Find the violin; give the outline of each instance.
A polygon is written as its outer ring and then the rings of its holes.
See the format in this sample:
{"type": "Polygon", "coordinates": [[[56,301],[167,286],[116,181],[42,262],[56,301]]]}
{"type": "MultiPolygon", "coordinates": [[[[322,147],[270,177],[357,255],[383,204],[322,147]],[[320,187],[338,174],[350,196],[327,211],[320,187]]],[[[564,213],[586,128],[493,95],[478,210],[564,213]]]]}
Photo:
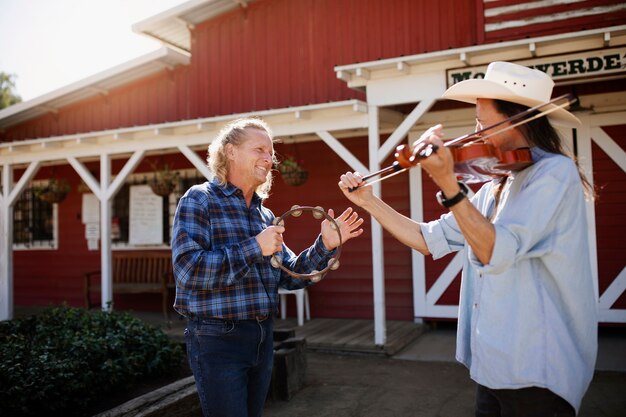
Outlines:
{"type": "MultiPolygon", "coordinates": [[[[458,180],[468,183],[480,183],[489,181],[495,177],[505,176],[514,171],[520,171],[533,164],[530,148],[523,148],[507,151],[503,151],[489,144],[482,142],[472,142],[464,145],[443,145],[450,148],[454,163],[454,171],[458,180]]],[[[431,155],[438,148],[434,145],[427,151],[418,145],[412,151],[408,145],[400,145],[396,148],[395,157],[399,167],[407,169],[417,165],[423,158],[431,155]]]]}
{"type": "MultiPolygon", "coordinates": [[[[573,103],[575,99],[569,93],[531,108],[477,131],[446,142],[444,146],[450,148],[454,162],[454,170],[458,179],[467,183],[480,183],[489,181],[496,177],[505,176],[514,171],[520,171],[533,164],[530,148],[523,148],[507,151],[503,151],[483,141],[487,138],[504,132],[548,114],[573,103]],[[567,101],[562,104],[528,117],[532,113],[543,107],[564,99],[567,101]],[[522,120],[483,136],[481,134],[509,122],[515,121],[520,119],[522,120]]],[[[363,186],[378,182],[407,170],[418,165],[420,161],[428,157],[438,150],[437,146],[423,143],[416,143],[412,149],[407,145],[400,145],[396,147],[395,162],[390,166],[363,177],[364,182],[375,176],[382,175],[378,180],[364,183],[348,190],[351,192],[363,186]]]]}

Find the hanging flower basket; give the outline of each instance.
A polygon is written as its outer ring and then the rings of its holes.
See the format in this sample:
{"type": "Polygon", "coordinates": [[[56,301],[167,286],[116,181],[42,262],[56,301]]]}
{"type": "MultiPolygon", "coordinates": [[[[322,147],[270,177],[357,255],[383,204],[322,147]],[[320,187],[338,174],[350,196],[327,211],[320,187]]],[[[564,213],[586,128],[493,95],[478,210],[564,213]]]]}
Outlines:
{"type": "Polygon", "coordinates": [[[46,186],[38,187],[33,187],[34,195],[42,201],[53,204],[62,202],[66,197],[70,190],[70,186],[68,182],[64,179],[51,179],[46,186]]]}
{"type": "Polygon", "coordinates": [[[161,180],[161,181],[156,180],[152,180],[149,184],[153,192],[157,195],[164,197],[170,195],[174,191],[176,184],[173,182],[161,180]]]}
{"type": "Polygon", "coordinates": [[[149,183],[152,190],[155,194],[160,196],[165,197],[171,194],[174,190],[176,186],[179,174],[170,170],[168,165],[165,165],[163,169],[156,172],[154,177],[149,183]]]}
{"type": "Polygon", "coordinates": [[[303,170],[299,169],[300,170],[282,171],[281,170],[281,174],[285,183],[291,186],[298,186],[302,185],[307,181],[308,177],[308,171],[303,170]]]}
{"type": "Polygon", "coordinates": [[[288,185],[293,186],[298,186],[302,185],[307,181],[308,177],[308,172],[300,166],[300,164],[291,157],[289,157],[278,165],[278,170],[283,178],[284,182],[288,185]]]}

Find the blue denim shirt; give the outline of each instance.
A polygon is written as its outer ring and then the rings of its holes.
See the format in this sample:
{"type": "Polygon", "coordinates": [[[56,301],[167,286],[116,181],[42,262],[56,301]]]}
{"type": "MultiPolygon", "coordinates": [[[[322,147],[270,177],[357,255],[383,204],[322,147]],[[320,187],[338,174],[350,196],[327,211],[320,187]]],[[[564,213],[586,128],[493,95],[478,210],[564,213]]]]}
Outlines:
{"type": "MultiPolygon", "coordinates": [[[[312,281],[304,281],[292,278],[286,272],[270,266],[270,256],[262,256],[261,249],[255,238],[262,230],[272,225],[275,216],[269,209],[263,206],[261,198],[255,193],[249,208],[240,189],[229,183],[222,186],[215,180],[191,187],[179,201],[174,220],[172,238],[173,269],[176,282],[176,295],[174,308],[183,315],[239,320],[251,319],[259,315],[273,314],[277,311],[278,287],[297,289],[310,285],[312,281]]],[[[319,235],[312,246],[297,256],[285,245],[279,254],[285,267],[292,271],[303,273],[324,269],[335,251],[327,251],[319,235]]]]}
{"type": "Polygon", "coordinates": [[[435,260],[453,251],[466,250],[461,287],[457,339],[457,359],[469,368],[471,378],[480,384],[495,389],[512,389],[535,386],[549,389],[566,400],[578,411],[583,396],[593,376],[597,350],[597,306],[591,269],[585,204],[581,182],[574,162],[569,158],[532,148],[534,165],[511,176],[504,187],[496,212],[493,182],[484,185],[470,201],[481,213],[492,220],[496,234],[494,250],[489,264],[482,264],[467,245],[452,213],[445,214],[438,220],[422,225],[422,233],[435,260]]]}

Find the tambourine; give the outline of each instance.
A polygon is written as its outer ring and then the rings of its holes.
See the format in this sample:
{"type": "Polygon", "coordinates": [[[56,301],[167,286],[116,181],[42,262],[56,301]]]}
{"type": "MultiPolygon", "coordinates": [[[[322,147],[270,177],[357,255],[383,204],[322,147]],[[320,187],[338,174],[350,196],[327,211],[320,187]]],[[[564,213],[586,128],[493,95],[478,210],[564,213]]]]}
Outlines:
{"type": "Polygon", "coordinates": [[[290,215],[294,217],[300,217],[304,211],[312,212],[313,217],[316,219],[326,218],[329,222],[332,229],[338,232],[339,240],[339,245],[337,246],[335,256],[328,261],[328,265],[320,271],[315,270],[307,274],[302,274],[294,272],[282,265],[282,259],[275,254],[272,255],[270,262],[274,268],[279,268],[293,277],[299,279],[308,279],[314,282],[318,282],[331,270],[335,270],[339,268],[339,258],[341,253],[342,243],[341,231],[336,221],[319,206],[315,207],[294,205],[287,212],[273,220],[273,225],[285,226],[284,219],[290,215]]]}

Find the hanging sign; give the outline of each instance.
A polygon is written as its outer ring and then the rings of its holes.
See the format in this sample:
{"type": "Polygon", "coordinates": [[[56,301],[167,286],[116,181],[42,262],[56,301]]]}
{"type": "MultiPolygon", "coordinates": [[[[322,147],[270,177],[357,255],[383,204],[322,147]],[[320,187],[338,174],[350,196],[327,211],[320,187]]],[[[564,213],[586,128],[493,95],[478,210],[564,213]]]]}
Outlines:
{"type": "Polygon", "coordinates": [[[152,191],[149,185],[136,185],[130,187],[129,224],[129,243],[138,245],[163,244],[163,220],[162,197],[155,195],[152,191]]]}
{"type": "MultiPolygon", "coordinates": [[[[611,49],[593,51],[535,59],[515,61],[515,63],[545,72],[556,82],[563,80],[583,78],[626,72],[626,48],[615,48],[611,49]]],[[[487,69],[487,65],[468,67],[447,70],[447,83],[448,87],[463,80],[484,78],[487,69]]]]}

